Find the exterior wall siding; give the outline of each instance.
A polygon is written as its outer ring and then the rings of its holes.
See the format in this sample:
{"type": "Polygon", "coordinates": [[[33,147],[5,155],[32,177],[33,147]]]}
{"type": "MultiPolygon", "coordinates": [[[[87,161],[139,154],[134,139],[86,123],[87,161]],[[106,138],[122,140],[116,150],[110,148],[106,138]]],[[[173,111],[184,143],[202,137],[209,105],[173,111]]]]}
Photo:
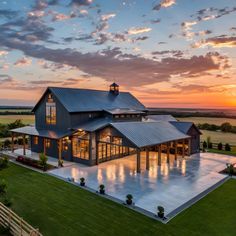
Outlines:
{"type": "Polygon", "coordinates": [[[188,132],[188,135],[191,136],[191,154],[197,153],[200,152],[200,134],[198,130],[193,126],[192,126],[188,132]]]}

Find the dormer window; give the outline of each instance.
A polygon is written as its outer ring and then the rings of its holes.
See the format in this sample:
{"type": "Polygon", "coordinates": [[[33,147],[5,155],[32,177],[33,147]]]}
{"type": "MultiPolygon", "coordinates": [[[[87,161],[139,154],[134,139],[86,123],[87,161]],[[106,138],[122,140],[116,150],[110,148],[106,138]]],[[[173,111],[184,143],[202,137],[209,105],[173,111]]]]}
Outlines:
{"type": "Polygon", "coordinates": [[[119,85],[115,83],[114,83],[110,85],[110,92],[117,95],[118,93],[119,95],[119,85]]]}
{"type": "Polygon", "coordinates": [[[51,94],[49,94],[47,99],[46,106],[46,124],[51,125],[55,125],[56,123],[56,105],[53,99],[51,94]]]}

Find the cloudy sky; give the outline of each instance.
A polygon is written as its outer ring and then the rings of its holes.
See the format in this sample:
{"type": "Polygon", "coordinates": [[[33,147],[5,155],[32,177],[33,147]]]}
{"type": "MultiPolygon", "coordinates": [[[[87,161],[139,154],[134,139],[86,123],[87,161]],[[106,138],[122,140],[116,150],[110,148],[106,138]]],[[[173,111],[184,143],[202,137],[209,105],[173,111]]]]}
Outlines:
{"type": "Polygon", "coordinates": [[[89,88],[106,90],[111,82],[119,83],[121,90],[133,92],[146,106],[153,107],[225,108],[236,108],[236,0],[135,0],[0,0],[0,105],[33,105],[47,86],[55,86],[89,88]]]}

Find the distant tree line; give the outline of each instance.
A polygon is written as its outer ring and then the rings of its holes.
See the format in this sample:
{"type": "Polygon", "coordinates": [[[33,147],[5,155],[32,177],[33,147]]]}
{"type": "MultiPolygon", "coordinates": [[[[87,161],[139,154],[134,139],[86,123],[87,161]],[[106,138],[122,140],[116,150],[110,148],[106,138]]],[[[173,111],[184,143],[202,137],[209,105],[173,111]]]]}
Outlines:
{"type": "Polygon", "coordinates": [[[203,130],[216,131],[228,132],[232,133],[236,133],[236,126],[231,125],[229,122],[226,122],[220,125],[210,124],[206,123],[200,124],[197,125],[199,129],[203,130]]]}
{"type": "Polygon", "coordinates": [[[1,111],[1,108],[0,110],[0,115],[30,115],[34,114],[30,111],[17,111],[11,110],[13,111],[9,110],[5,111],[1,111]]]}

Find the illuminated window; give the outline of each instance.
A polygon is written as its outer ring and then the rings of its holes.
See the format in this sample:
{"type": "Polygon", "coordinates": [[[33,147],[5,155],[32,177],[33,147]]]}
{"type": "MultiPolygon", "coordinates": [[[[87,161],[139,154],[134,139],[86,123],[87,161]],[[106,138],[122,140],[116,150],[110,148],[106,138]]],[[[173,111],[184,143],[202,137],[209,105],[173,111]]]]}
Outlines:
{"type": "Polygon", "coordinates": [[[46,148],[50,148],[51,144],[51,140],[49,139],[45,139],[45,144],[46,148]]]}
{"type": "Polygon", "coordinates": [[[46,105],[46,124],[48,124],[52,125],[56,124],[56,105],[52,98],[52,95],[50,94],[49,93],[48,98],[46,105]]]}
{"type": "Polygon", "coordinates": [[[63,137],[62,144],[62,149],[63,151],[67,151],[69,147],[69,140],[70,142],[69,137],[65,137],[64,139],[63,137]]]}
{"type": "Polygon", "coordinates": [[[33,143],[34,145],[38,145],[38,136],[34,136],[33,139],[33,143]]]}
{"type": "Polygon", "coordinates": [[[73,137],[72,142],[72,144],[73,156],[81,159],[85,159],[88,160],[89,158],[89,140],[85,139],[80,139],[76,137],[73,137]]]}

